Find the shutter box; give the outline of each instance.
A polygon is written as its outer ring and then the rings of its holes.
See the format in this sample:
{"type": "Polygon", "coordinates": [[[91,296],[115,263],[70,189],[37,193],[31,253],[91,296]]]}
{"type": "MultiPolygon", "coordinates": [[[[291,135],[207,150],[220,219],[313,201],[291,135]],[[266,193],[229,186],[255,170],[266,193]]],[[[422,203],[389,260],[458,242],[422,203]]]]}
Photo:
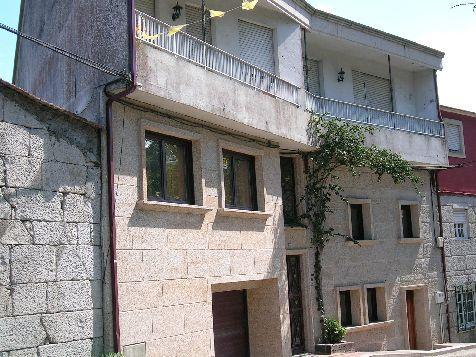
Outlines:
{"type": "Polygon", "coordinates": [[[266,71],[273,73],[275,72],[273,35],[273,29],[241,20],[238,20],[240,57],[244,60],[266,71]]]}

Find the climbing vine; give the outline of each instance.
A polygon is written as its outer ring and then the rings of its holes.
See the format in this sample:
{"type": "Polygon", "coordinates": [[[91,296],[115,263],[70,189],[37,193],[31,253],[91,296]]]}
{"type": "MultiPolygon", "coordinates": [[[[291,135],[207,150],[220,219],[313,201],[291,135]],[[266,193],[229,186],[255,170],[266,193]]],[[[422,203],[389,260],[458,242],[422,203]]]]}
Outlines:
{"type": "Polygon", "coordinates": [[[379,182],[384,175],[389,175],[395,184],[406,182],[411,182],[417,192],[421,182],[408,161],[404,160],[401,156],[389,150],[379,148],[374,145],[365,145],[366,135],[372,135],[374,130],[371,126],[357,125],[345,121],[334,119],[325,119],[316,115],[312,115],[308,125],[307,132],[310,143],[317,149],[302,154],[305,166],[306,185],[302,199],[307,207],[304,216],[312,229],[311,242],[315,249],[315,261],[314,270],[317,307],[323,317],[325,314],[323,302],[321,268],[322,270],[322,253],[325,246],[334,236],[352,240],[353,239],[336,232],[333,228],[325,225],[326,215],[333,212],[330,206],[331,201],[335,196],[347,203],[343,190],[339,183],[338,169],[342,169],[348,172],[353,176],[359,176],[361,167],[368,169],[377,176],[379,182]]]}

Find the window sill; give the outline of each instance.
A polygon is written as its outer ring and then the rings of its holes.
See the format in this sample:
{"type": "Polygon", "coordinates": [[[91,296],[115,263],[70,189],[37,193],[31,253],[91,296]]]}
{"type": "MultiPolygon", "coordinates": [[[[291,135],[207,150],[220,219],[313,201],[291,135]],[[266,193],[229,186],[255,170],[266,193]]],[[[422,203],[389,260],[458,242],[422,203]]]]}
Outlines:
{"type": "Polygon", "coordinates": [[[354,241],[348,240],[345,241],[345,244],[349,246],[361,247],[372,246],[377,244],[378,242],[377,240],[369,239],[367,240],[357,240],[358,244],[354,243],[354,241]]]}
{"type": "Polygon", "coordinates": [[[238,209],[223,208],[219,208],[217,211],[217,215],[229,217],[244,218],[256,219],[265,220],[270,217],[271,217],[272,214],[267,212],[259,211],[242,210],[238,209]]]}
{"type": "Polygon", "coordinates": [[[364,325],[358,326],[346,327],[347,334],[348,333],[361,332],[375,329],[379,329],[388,327],[394,324],[394,320],[386,320],[388,321],[384,321],[371,323],[364,325]]]}
{"type": "Polygon", "coordinates": [[[167,212],[194,214],[203,215],[213,210],[213,208],[195,205],[184,204],[164,202],[154,201],[138,201],[138,206],[140,209],[167,212]]]}
{"type": "Polygon", "coordinates": [[[285,224],[284,229],[287,230],[302,231],[306,231],[307,229],[307,227],[299,226],[286,226],[285,224]]]}
{"type": "Polygon", "coordinates": [[[426,240],[423,238],[399,238],[398,241],[401,244],[420,244],[424,242],[426,240]]]}

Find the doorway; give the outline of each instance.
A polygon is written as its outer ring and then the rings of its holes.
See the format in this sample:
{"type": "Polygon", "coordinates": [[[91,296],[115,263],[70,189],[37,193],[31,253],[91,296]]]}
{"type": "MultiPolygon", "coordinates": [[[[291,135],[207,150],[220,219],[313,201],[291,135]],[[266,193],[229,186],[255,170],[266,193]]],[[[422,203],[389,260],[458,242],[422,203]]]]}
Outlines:
{"type": "Polygon", "coordinates": [[[298,354],[304,352],[305,348],[304,323],[303,314],[303,307],[301,283],[301,260],[299,255],[286,255],[288,286],[288,293],[289,307],[291,331],[291,346],[293,354],[298,354]]]}
{"type": "Polygon", "coordinates": [[[409,348],[413,350],[413,349],[417,349],[417,342],[415,314],[415,299],[413,290],[406,290],[406,304],[407,318],[408,338],[409,348]]]}

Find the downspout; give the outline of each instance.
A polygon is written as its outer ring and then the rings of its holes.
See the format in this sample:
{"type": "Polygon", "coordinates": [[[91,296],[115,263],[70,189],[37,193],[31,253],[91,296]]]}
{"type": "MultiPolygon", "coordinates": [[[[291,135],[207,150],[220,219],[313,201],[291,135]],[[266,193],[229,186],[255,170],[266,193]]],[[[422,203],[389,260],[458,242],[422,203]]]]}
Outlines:
{"type": "Polygon", "coordinates": [[[396,111],[395,110],[394,95],[393,81],[392,79],[391,60],[390,55],[387,55],[388,65],[389,78],[390,86],[391,105],[392,112],[396,111]]]}
{"type": "Polygon", "coordinates": [[[120,332],[119,315],[118,292],[117,264],[116,243],[115,206],[115,195],[113,145],[113,120],[112,106],[114,102],[132,93],[136,88],[136,59],[135,36],[135,25],[134,21],[135,15],[135,0],[128,0],[128,25],[129,47],[129,68],[131,83],[125,90],[114,95],[108,96],[106,103],[106,125],[107,163],[108,207],[109,231],[111,272],[113,329],[114,352],[120,352],[120,332]]]}

